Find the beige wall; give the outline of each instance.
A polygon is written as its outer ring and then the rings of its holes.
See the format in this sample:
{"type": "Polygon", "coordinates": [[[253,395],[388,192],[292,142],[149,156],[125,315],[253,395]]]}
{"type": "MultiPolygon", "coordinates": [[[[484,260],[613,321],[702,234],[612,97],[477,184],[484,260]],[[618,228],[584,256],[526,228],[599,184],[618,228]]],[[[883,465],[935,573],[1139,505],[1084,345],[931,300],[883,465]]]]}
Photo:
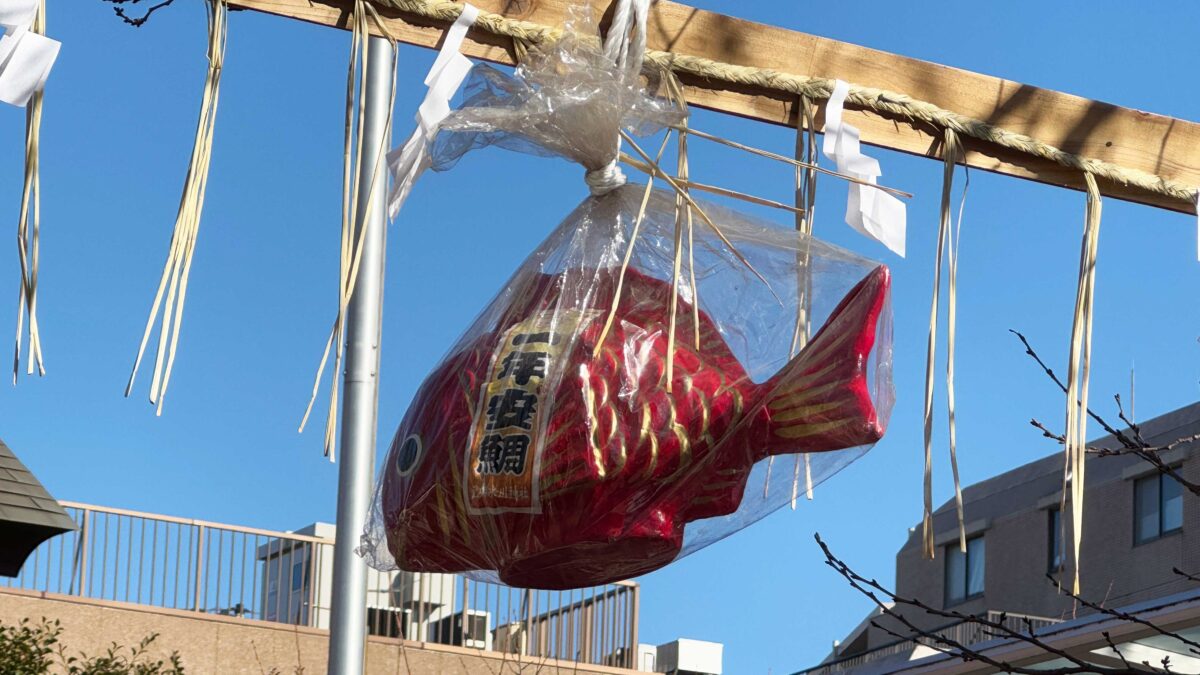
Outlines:
{"type": "MultiPolygon", "coordinates": [[[[263,675],[275,669],[282,675],[298,674],[315,675],[326,673],[327,631],[228,617],[197,615],[190,612],[0,588],[0,621],[11,623],[27,617],[36,621],[42,617],[61,620],[64,630],[62,641],[70,655],[82,651],[90,655],[102,653],[113,641],[129,646],[152,632],[161,634],[155,644],[161,657],[178,650],[188,674],[263,675]]],[[[633,673],[628,670],[545,661],[516,662],[516,657],[454,647],[370,637],[366,652],[367,673],[406,675],[534,673],[549,675],[560,673],[588,675],[633,673]]]]}

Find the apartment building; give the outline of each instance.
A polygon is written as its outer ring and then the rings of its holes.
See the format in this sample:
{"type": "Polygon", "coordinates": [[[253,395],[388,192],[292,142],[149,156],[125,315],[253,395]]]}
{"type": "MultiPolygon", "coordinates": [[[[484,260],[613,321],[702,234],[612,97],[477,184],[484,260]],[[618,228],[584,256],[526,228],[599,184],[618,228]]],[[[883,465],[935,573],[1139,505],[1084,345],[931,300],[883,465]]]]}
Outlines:
{"type": "MultiPolygon", "coordinates": [[[[963,489],[967,551],[960,550],[957,518],[952,500],[936,511],[934,518],[936,559],[923,558],[920,524],[910,528],[907,541],[896,555],[896,592],[936,607],[1032,625],[1050,633],[1074,625],[1069,619],[1097,624],[1046,576],[1069,579],[1072,573],[1062,540],[1071,538],[1071,525],[1061,515],[1063,456],[1058,452],[963,489]]],[[[1136,455],[1091,456],[1087,459],[1082,554],[1082,596],[1110,607],[1145,608],[1196,602],[1190,595],[1197,585],[1172,570],[1200,571],[1200,500],[1177,481],[1136,455]]],[[[904,642],[871,624],[882,619],[875,611],[837,643],[823,663],[805,673],[897,672],[901,665],[935,653],[932,649],[904,642]]],[[[1139,424],[1142,436],[1150,445],[1161,446],[1200,433],[1199,402],[1139,424]]],[[[967,644],[992,640],[972,624],[952,624],[920,611],[905,611],[904,616],[922,629],[938,631],[967,644]]],[[[1200,483],[1200,457],[1193,452],[1194,443],[1184,442],[1159,457],[1188,482],[1200,483]]],[[[1121,444],[1109,435],[1088,444],[1094,448],[1117,449],[1121,444]]],[[[1186,649],[1172,661],[1176,664],[1193,656],[1186,649]]]]}

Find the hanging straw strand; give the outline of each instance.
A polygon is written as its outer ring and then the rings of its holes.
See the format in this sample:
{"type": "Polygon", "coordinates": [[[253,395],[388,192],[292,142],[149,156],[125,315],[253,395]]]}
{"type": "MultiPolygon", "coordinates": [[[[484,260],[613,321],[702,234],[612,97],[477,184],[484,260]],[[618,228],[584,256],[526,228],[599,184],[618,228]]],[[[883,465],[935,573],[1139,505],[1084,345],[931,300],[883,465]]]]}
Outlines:
{"type": "MultiPolygon", "coordinates": [[[[28,315],[28,329],[29,349],[27,365],[27,374],[45,374],[37,315],[37,291],[40,239],[40,131],[43,107],[43,90],[33,92],[26,109],[25,166],[22,196],[17,231],[17,240],[21,279],[19,286],[18,315],[13,364],[13,384],[17,383],[23,347],[26,315],[28,315]]],[[[45,1],[41,0],[30,29],[34,33],[45,35],[45,1]]]]}
{"type": "Polygon", "coordinates": [[[1085,228],[1082,240],[1077,291],[1072,330],[1067,380],[1064,487],[1059,508],[1065,507],[1068,486],[1071,494],[1073,583],[1073,591],[1077,596],[1080,591],[1080,568],[1086,459],[1086,431],[1091,358],[1094,288],[1102,202],[1095,179],[1086,173],[1087,201],[1085,215],[1085,228]]]}
{"type": "MultiPolygon", "coordinates": [[[[345,345],[345,319],[357,280],[367,230],[365,226],[355,229],[359,221],[358,202],[352,196],[358,194],[364,173],[363,159],[365,107],[360,102],[365,91],[368,24],[369,17],[393,44],[393,74],[389,95],[389,104],[385,127],[391,128],[396,92],[394,71],[398,66],[398,51],[395,47],[396,38],[388,32],[381,18],[372,6],[362,0],[358,0],[352,22],[351,52],[348,70],[343,156],[343,180],[341,242],[339,261],[339,301],[337,313],[314,379],[314,385],[298,430],[303,431],[311,414],[331,351],[334,357],[323,445],[324,455],[335,461],[337,414],[340,397],[339,376],[345,345]]],[[[370,181],[367,186],[367,202],[371,200],[377,189],[386,189],[386,185],[380,186],[375,179],[379,173],[386,155],[386,144],[377,148],[375,163],[370,168],[370,181]]]]}
{"type": "MultiPolygon", "coordinates": [[[[788,357],[795,357],[807,344],[810,332],[809,319],[811,308],[811,273],[809,269],[815,203],[816,175],[822,169],[818,166],[814,107],[808,97],[800,97],[796,108],[797,120],[796,155],[807,161],[795,160],[713,137],[716,141],[787,162],[795,166],[795,195],[796,229],[800,236],[796,257],[797,279],[797,318],[788,357]]],[[[811,459],[809,453],[798,453],[795,459],[791,500],[791,509],[797,508],[801,462],[803,462],[807,499],[813,500],[813,489],[811,471],[811,459]]],[[[763,499],[768,497],[775,456],[770,456],[766,467],[763,490],[763,499]]]]}
{"type": "MultiPolygon", "coordinates": [[[[957,135],[953,131],[945,130],[943,146],[944,171],[939,223],[936,246],[934,283],[932,296],[927,347],[924,406],[924,514],[922,528],[924,555],[928,558],[935,557],[933,523],[932,472],[932,438],[934,378],[937,338],[937,324],[944,253],[949,249],[951,257],[955,256],[951,216],[951,194],[956,163],[961,157],[961,148],[957,135]]],[[[953,409],[953,394],[949,394],[951,437],[951,461],[954,478],[960,545],[961,551],[966,552],[965,530],[962,511],[961,488],[958,478],[953,409]]],[[[956,299],[955,265],[951,264],[951,298],[949,304],[953,305],[956,299]]],[[[952,345],[948,350],[947,379],[952,392],[953,366],[949,360],[954,351],[952,345]]],[[[950,326],[948,336],[955,336],[953,325],[955,310],[949,307],[950,326]]]]}
{"type": "MultiPolygon", "coordinates": [[[[638,212],[635,218],[628,243],[618,275],[613,299],[604,324],[595,345],[593,357],[598,356],[615,320],[623,290],[624,282],[641,227],[653,189],[654,174],[651,174],[644,189],[638,212]]],[[[662,156],[670,140],[669,132],[664,137],[655,159],[645,158],[655,166],[662,156]]]]}
{"type": "Polygon", "coordinates": [[[160,416],[175,358],[188,283],[203,206],[209,169],[219,93],[219,86],[226,44],[227,10],[226,0],[209,0],[208,7],[208,66],[195,139],[166,262],[152,305],[150,313],[125,392],[129,396],[151,335],[157,325],[159,336],[150,390],[150,402],[156,405],[156,414],[160,416]],[[155,323],[162,311],[161,322],[155,323]]]}
{"type": "MultiPolygon", "coordinates": [[[[969,168],[964,165],[964,184],[955,226],[947,240],[948,275],[947,288],[947,352],[946,371],[949,450],[961,551],[966,552],[965,516],[957,453],[955,372],[956,350],[958,257],[963,216],[970,179],[969,168]]],[[[947,154],[961,161],[962,153],[961,144],[957,144],[957,152],[947,154]]],[[[948,181],[944,189],[949,190],[951,186],[948,181]]],[[[954,132],[946,132],[948,136],[954,132]]]]}
{"type": "MultiPolygon", "coordinates": [[[[673,265],[669,317],[667,351],[668,356],[665,374],[667,392],[671,393],[673,386],[679,295],[682,267],[684,230],[688,231],[688,262],[694,261],[694,253],[692,249],[692,217],[691,208],[680,195],[676,195],[675,210],[673,265]]],[[[679,107],[684,116],[682,124],[677,127],[677,176],[685,183],[689,176],[687,130],[690,113],[680,83],[671,71],[663,70],[668,88],[668,100],[679,107]]],[[[694,269],[690,269],[694,319],[696,323],[694,339],[699,350],[699,313],[697,292],[694,281],[694,269]]]]}
{"type": "Polygon", "coordinates": [[[682,197],[729,251],[744,266],[760,281],[762,282],[777,301],[782,302],[768,281],[733,244],[726,236],[721,229],[680,185],[676,180],[659,167],[657,161],[651,158],[626,131],[619,130],[620,136],[635,152],[643,161],[648,168],[650,175],[660,177],[678,194],[682,197]]]}
{"type": "Polygon", "coordinates": [[[338,309],[316,373],[310,397],[297,431],[302,433],[306,426],[320,389],[320,385],[331,351],[335,354],[335,364],[330,390],[330,401],[323,444],[324,454],[333,462],[333,431],[329,427],[329,418],[335,418],[339,393],[337,374],[340,370],[343,315],[341,309],[344,298],[345,281],[348,276],[353,217],[352,208],[353,186],[358,177],[353,162],[355,142],[355,110],[356,76],[358,72],[359,54],[365,52],[363,30],[364,18],[361,0],[356,4],[354,14],[351,18],[351,46],[348,64],[344,121],[342,194],[339,257],[338,309]]]}
{"type": "MultiPolygon", "coordinates": [[[[694,129],[688,131],[697,137],[766,158],[789,164],[799,168],[841,179],[851,183],[867,186],[903,198],[913,198],[912,194],[905,191],[871,182],[853,175],[832,170],[819,166],[817,162],[817,152],[807,153],[805,160],[793,158],[694,129]]],[[[799,124],[804,124],[806,116],[814,109],[812,101],[806,96],[802,96],[801,100],[807,101],[807,104],[801,104],[799,124]],[[803,109],[802,105],[808,105],[807,111],[803,109]]],[[[680,125],[672,125],[669,127],[678,130],[680,125]]]]}
{"type": "MultiPolygon", "coordinates": [[[[797,162],[796,179],[796,206],[801,209],[796,219],[796,229],[801,235],[800,249],[797,253],[798,293],[797,322],[793,336],[792,355],[798,354],[807,345],[811,330],[811,293],[812,277],[810,264],[815,212],[815,196],[817,175],[820,171],[816,140],[814,104],[807,96],[800,96],[797,114],[797,155],[805,156],[805,162],[797,162]]],[[[801,462],[802,456],[806,499],[813,500],[813,489],[810,453],[802,453],[795,459],[791,500],[792,511],[797,508],[801,462]]]]}

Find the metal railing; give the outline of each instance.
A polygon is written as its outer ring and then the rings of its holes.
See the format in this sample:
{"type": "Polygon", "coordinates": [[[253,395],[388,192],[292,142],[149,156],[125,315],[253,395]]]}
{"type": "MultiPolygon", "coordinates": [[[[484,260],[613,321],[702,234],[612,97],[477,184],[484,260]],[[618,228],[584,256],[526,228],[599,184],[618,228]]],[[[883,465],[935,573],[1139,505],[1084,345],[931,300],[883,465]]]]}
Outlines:
{"type": "MultiPolygon", "coordinates": [[[[898,640],[867,651],[851,655],[825,663],[801,672],[796,675],[833,675],[898,654],[908,653],[914,650],[917,644],[939,646],[930,638],[921,637],[913,640],[898,640]]],[[[996,639],[995,630],[972,622],[955,622],[930,632],[935,635],[963,645],[972,645],[996,639]]],[[[1055,619],[988,610],[985,617],[989,622],[1000,623],[1011,629],[1020,631],[1035,630],[1060,622],[1055,619]]]]}
{"type": "MultiPolygon", "coordinates": [[[[61,501],[79,529],[50,539],[35,549],[16,578],[0,578],[0,586],[328,629],[332,588],[333,530],[304,533],[287,533],[61,501]]],[[[634,668],[638,638],[639,586],[634,582],[624,582],[573,591],[544,591],[513,588],[449,574],[371,571],[368,577],[368,627],[373,635],[474,648],[530,657],[634,668]]]]}

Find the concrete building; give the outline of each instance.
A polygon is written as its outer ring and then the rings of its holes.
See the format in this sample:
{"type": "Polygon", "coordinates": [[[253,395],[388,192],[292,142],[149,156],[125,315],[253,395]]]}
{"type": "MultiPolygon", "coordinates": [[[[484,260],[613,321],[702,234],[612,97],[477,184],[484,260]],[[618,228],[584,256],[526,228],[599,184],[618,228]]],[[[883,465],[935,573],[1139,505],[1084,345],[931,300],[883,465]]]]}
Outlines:
{"type": "MultiPolygon", "coordinates": [[[[932,606],[996,618],[1004,614],[1012,622],[1028,620],[1050,632],[1074,616],[1071,598],[1061,594],[1047,576],[1071,579],[1070,559],[1064,559],[1063,534],[1070,542],[1070,523],[1061,523],[1059,512],[1063,477],[1063,456],[1057,453],[965,488],[963,494],[968,546],[965,554],[959,550],[957,519],[952,500],[936,511],[934,521],[937,556],[933,561],[922,557],[920,525],[910,528],[906,544],[896,553],[896,594],[916,598],[932,606]]],[[[1196,584],[1173,572],[1173,568],[1200,571],[1200,499],[1146,461],[1134,455],[1090,456],[1087,463],[1082,553],[1082,596],[1111,607],[1145,608],[1186,598],[1196,584]]],[[[928,647],[916,647],[870,624],[881,619],[876,611],[841,640],[821,664],[805,673],[897,672],[899,665],[936,653],[928,647]]],[[[1200,433],[1200,402],[1139,424],[1144,439],[1156,447],[1200,433]]],[[[968,644],[991,639],[971,624],[946,625],[945,619],[910,610],[904,616],[921,628],[940,631],[968,644]]],[[[1193,454],[1194,443],[1183,443],[1159,456],[1187,481],[1200,483],[1200,455],[1193,454]]],[[[1121,447],[1115,438],[1102,437],[1088,446],[1112,449],[1121,447]]]]}

